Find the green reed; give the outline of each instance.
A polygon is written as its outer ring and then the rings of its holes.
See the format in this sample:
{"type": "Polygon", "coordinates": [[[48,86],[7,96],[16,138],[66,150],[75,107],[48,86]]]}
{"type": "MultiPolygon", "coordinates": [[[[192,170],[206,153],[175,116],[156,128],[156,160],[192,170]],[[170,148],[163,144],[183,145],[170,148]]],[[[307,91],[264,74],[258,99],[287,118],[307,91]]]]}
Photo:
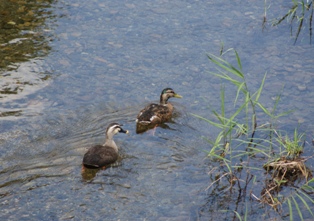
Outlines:
{"type": "MultiPolygon", "coordinates": [[[[204,138],[205,141],[209,143],[210,149],[206,151],[209,158],[216,162],[222,162],[226,171],[221,173],[207,189],[211,188],[214,185],[218,185],[225,178],[230,185],[230,192],[238,186],[238,190],[243,188],[247,189],[257,185],[256,180],[260,177],[260,173],[264,168],[268,174],[265,180],[265,187],[260,187],[263,193],[260,197],[253,196],[258,201],[270,206],[279,213],[283,213],[281,209],[285,204],[288,207],[290,219],[296,216],[303,221],[302,211],[306,210],[314,217],[310,209],[313,205],[314,180],[306,181],[310,176],[311,172],[306,167],[303,159],[299,157],[304,152],[305,138],[305,133],[299,133],[296,128],[291,139],[286,131],[278,131],[276,127],[278,123],[278,118],[289,114],[292,111],[286,111],[278,113],[277,109],[281,96],[281,92],[277,95],[271,108],[266,108],[260,101],[261,96],[265,85],[267,74],[265,73],[259,85],[252,93],[242,68],[242,63],[237,51],[230,49],[224,53],[222,48],[220,57],[212,54],[207,54],[208,58],[218,69],[214,72],[210,72],[210,74],[221,79],[226,83],[221,86],[220,93],[220,109],[211,111],[213,115],[213,120],[193,113],[192,115],[202,120],[219,129],[221,131],[213,138],[204,138]],[[297,177],[302,181],[296,187],[292,181],[283,174],[285,163],[277,164],[286,160],[295,160],[288,163],[295,165],[301,175],[297,177]],[[232,107],[227,106],[227,99],[231,98],[226,96],[226,85],[235,85],[236,91],[232,107]],[[235,66],[221,57],[230,52],[234,52],[236,62],[235,66]],[[289,196],[282,196],[280,192],[282,187],[290,186],[293,190],[289,196]],[[267,180],[271,180],[267,185],[267,180]]],[[[246,207],[245,217],[241,218],[240,213],[233,211],[237,219],[242,220],[246,220],[249,215],[246,207]]]]}

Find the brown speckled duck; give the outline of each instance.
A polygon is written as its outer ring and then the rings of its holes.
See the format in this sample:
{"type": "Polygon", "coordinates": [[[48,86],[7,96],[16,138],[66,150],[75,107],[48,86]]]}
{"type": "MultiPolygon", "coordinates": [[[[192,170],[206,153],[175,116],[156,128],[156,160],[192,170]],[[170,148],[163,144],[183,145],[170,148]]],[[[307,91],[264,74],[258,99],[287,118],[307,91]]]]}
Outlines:
{"type": "Polygon", "coordinates": [[[113,139],[113,136],[118,133],[128,133],[128,131],[123,129],[118,123],[112,123],[107,127],[106,134],[106,140],[104,145],[97,145],[90,148],[85,154],[83,158],[83,163],[82,161],[83,166],[82,170],[84,170],[84,168],[95,169],[99,168],[100,169],[104,169],[111,164],[115,162],[118,158],[118,147],[115,143],[113,139]]]}
{"type": "Polygon", "coordinates": [[[150,104],[140,111],[138,115],[136,120],[137,124],[137,133],[139,133],[145,131],[144,127],[145,128],[152,128],[167,121],[171,119],[173,110],[174,109],[172,104],[168,102],[168,99],[172,97],[178,98],[182,98],[182,96],[174,92],[175,91],[171,88],[166,88],[162,90],[160,97],[160,104],[156,104],[154,103],[150,104]]]}

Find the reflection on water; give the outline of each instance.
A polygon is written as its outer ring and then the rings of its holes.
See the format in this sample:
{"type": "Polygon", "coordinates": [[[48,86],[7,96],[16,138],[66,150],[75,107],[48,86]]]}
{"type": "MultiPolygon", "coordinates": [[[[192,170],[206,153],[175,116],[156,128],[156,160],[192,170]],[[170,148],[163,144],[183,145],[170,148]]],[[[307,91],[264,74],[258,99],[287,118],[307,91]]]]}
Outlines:
{"type": "Polygon", "coordinates": [[[53,15],[49,8],[51,7],[52,1],[47,0],[43,1],[35,1],[29,2],[22,0],[15,1],[11,0],[7,0],[5,1],[0,1],[0,12],[1,16],[0,31],[0,44],[1,48],[0,53],[1,60],[0,61],[0,70],[13,70],[17,68],[15,63],[27,61],[32,58],[46,55],[49,52],[50,48],[48,44],[50,39],[49,34],[49,27],[45,23],[47,19],[51,19],[53,15]]]}
{"type": "Polygon", "coordinates": [[[136,126],[136,133],[139,134],[143,133],[150,130],[154,130],[153,131],[152,133],[154,133],[155,129],[157,126],[165,129],[170,129],[170,127],[166,124],[162,123],[164,124],[152,125],[142,125],[137,123],[136,126]]]}
{"type": "Polygon", "coordinates": [[[84,181],[91,181],[96,175],[99,170],[100,172],[100,169],[90,169],[86,168],[83,170],[82,168],[82,177],[84,181]]]}
{"type": "MultiPolygon", "coordinates": [[[[0,96],[2,102],[11,101],[14,99],[19,99],[34,92],[47,85],[47,80],[49,80],[51,73],[47,67],[43,67],[42,57],[47,55],[51,49],[49,43],[53,38],[51,31],[51,24],[49,23],[55,16],[52,11],[51,8],[54,1],[49,0],[35,1],[13,0],[7,0],[5,1],[0,1],[0,14],[1,18],[0,27],[0,89],[0,96]]],[[[21,111],[17,104],[15,109],[12,105],[3,105],[0,111],[0,117],[17,116],[21,116],[21,111]]]]}

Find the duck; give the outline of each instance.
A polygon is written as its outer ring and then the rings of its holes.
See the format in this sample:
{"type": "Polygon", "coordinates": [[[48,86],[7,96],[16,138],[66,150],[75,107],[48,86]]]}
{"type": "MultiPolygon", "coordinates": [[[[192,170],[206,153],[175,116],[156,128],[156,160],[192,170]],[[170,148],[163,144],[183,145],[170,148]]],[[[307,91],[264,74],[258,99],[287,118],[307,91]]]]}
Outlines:
{"type": "Polygon", "coordinates": [[[92,169],[104,169],[115,162],[118,158],[119,154],[118,155],[119,149],[114,140],[113,141],[113,136],[118,133],[123,133],[128,134],[129,132],[128,130],[124,130],[120,124],[116,123],[112,123],[110,124],[109,124],[106,130],[106,140],[104,144],[102,145],[96,145],[90,148],[85,154],[83,158],[82,164],[83,166],[82,170],[83,172],[85,168],[92,169]]]}
{"type": "Polygon", "coordinates": [[[159,104],[153,103],[150,104],[140,111],[136,118],[137,128],[137,133],[139,133],[145,131],[145,128],[153,128],[157,126],[159,124],[161,124],[170,120],[172,116],[172,113],[174,108],[172,104],[168,102],[168,99],[173,97],[176,98],[182,98],[182,96],[174,92],[175,91],[171,88],[166,88],[162,90],[160,97],[160,102],[159,104]]]}

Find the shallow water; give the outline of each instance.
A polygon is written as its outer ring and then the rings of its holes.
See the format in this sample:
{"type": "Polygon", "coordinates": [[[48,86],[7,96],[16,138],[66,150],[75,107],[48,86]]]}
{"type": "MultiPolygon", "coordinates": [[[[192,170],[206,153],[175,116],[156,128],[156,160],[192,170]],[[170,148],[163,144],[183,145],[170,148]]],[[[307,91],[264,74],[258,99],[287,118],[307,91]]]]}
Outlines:
{"type": "MultiPolygon", "coordinates": [[[[285,84],[279,111],[294,109],[294,113],[282,119],[282,127],[291,132],[300,122],[301,129],[311,135],[314,129],[310,122],[313,110],[313,54],[306,28],[295,46],[291,37],[288,24],[276,27],[269,26],[262,32],[264,2],[248,1],[238,1],[228,4],[200,1],[84,1],[79,0],[70,2],[58,1],[39,5],[37,10],[28,5],[23,8],[12,5],[27,15],[20,29],[28,30],[27,35],[19,32],[6,42],[1,42],[1,47],[8,47],[7,42],[15,46],[14,39],[42,37],[34,40],[36,47],[30,51],[21,51],[23,59],[9,60],[1,66],[1,88],[10,88],[1,94],[0,157],[0,175],[1,219],[12,220],[180,220],[230,220],[229,213],[222,216],[218,210],[227,209],[245,212],[245,204],[237,201],[237,194],[224,194],[225,189],[207,189],[215,179],[215,173],[210,172],[218,162],[210,162],[205,155],[211,146],[200,137],[214,137],[218,130],[193,117],[190,113],[198,114],[205,117],[212,117],[210,110],[219,107],[221,81],[207,73],[216,69],[206,58],[206,52],[218,54],[223,41],[226,49],[233,47],[239,52],[251,89],[257,89],[264,73],[268,72],[264,93],[261,98],[267,107],[273,106],[273,99],[285,84]],[[81,174],[81,163],[83,155],[90,146],[103,143],[105,129],[110,122],[118,122],[132,132],[127,136],[120,134],[114,137],[121,150],[121,158],[117,165],[104,171],[99,171],[92,180],[84,180],[81,174]],[[164,128],[158,127],[154,135],[147,133],[135,134],[135,116],[149,102],[158,102],[160,91],[166,87],[172,87],[184,99],[172,99],[176,109],[174,119],[164,128]],[[45,18],[41,24],[34,23],[34,27],[24,26],[31,13],[27,10],[44,11],[45,18]]],[[[257,209],[253,207],[250,216],[260,219],[282,217],[262,206],[257,209]]],[[[286,5],[281,2],[272,3],[268,18],[273,18],[286,11],[286,5]]],[[[226,95],[233,98],[227,102],[232,110],[234,90],[227,85],[226,95]]]]}

